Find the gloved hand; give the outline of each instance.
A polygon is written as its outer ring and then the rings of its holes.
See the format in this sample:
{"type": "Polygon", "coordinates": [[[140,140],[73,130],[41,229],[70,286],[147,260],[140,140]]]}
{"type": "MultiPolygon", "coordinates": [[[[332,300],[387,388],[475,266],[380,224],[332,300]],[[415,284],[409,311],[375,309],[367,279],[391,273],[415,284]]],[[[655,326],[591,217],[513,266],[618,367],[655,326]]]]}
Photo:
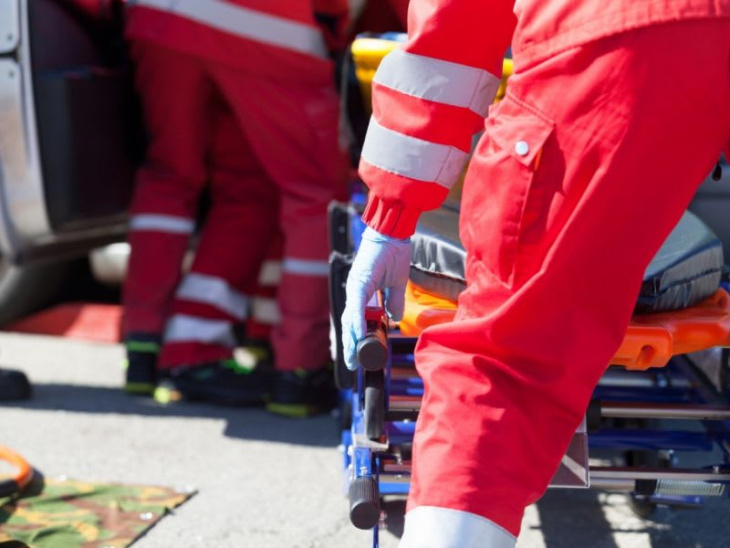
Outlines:
{"type": "Polygon", "coordinates": [[[391,319],[398,321],[402,318],[405,306],[405,290],[409,275],[411,252],[411,239],[396,239],[381,234],[368,227],[363,234],[361,244],[348,276],[346,287],[346,306],[342,318],[342,332],[345,362],[350,371],[357,368],[356,354],[357,342],[366,336],[365,308],[377,290],[384,290],[385,309],[391,319]]]}

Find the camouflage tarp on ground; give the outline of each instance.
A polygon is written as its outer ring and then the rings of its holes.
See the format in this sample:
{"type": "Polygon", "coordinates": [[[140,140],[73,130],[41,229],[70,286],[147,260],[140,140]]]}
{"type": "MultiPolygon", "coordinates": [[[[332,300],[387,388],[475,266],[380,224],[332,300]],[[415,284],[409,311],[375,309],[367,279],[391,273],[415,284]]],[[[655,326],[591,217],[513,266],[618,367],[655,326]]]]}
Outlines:
{"type": "Polygon", "coordinates": [[[177,490],[171,488],[92,483],[62,479],[56,480],[43,480],[43,484],[31,485],[21,497],[0,499],[0,548],[20,548],[26,546],[32,548],[122,548],[128,546],[162,518],[166,512],[185,502],[195,492],[189,489],[177,490]]]}

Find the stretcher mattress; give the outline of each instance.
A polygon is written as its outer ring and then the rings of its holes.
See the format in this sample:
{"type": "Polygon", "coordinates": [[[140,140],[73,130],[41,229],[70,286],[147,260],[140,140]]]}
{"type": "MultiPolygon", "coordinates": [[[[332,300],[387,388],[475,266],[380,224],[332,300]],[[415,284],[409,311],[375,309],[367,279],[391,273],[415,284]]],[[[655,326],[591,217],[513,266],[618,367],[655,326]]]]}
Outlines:
{"type": "MultiPolygon", "coordinates": [[[[724,263],[722,243],[708,227],[692,213],[686,212],[646,270],[636,309],[638,313],[660,312],[682,309],[693,305],[713,295],[719,287],[724,263]]],[[[454,301],[465,287],[465,251],[459,237],[458,226],[458,204],[448,203],[441,209],[423,214],[413,239],[411,281],[435,296],[454,301]]]]}

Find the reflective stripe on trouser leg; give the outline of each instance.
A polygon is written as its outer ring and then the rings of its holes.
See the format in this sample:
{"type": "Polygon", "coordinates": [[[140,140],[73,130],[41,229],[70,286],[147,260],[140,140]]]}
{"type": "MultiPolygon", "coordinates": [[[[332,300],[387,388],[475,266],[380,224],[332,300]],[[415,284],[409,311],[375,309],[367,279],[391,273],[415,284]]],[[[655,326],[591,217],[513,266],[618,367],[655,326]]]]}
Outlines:
{"type": "Polygon", "coordinates": [[[505,530],[484,517],[466,512],[444,508],[421,506],[406,513],[404,531],[398,548],[514,548],[517,539],[505,530]]]}
{"type": "Polygon", "coordinates": [[[228,315],[238,320],[246,319],[249,305],[248,297],[235,289],[223,278],[195,272],[190,272],[185,276],[176,293],[176,299],[186,301],[208,305],[224,315],[228,315]]]}
{"type": "Polygon", "coordinates": [[[130,220],[129,231],[150,231],[174,234],[190,235],[194,232],[195,226],[195,219],[171,215],[148,213],[140,213],[132,216],[130,220]]]}
{"type": "Polygon", "coordinates": [[[233,329],[233,322],[229,320],[215,320],[183,314],[176,314],[171,317],[166,326],[163,341],[163,347],[160,355],[159,364],[161,368],[166,369],[177,366],[194,365],[230,358],[237,341],[233,329]]]}
{"type": "Polygon", "coordinates": [[[516,75],[506,99],[495,109],[473,159],[462,196],[461,233],[467,252],[467,289],[460,296],[456,321],[425,330],[416,349],[416,367],[424,380],[425,392],[414,440],[410,509],[434,505],[481,515],[517,535],[525,507],[535,502],[544,492],[582,418],[594,388],[624,336],[647,264],[682,214],[697,187],[711,169],[729,128],[728,73],[725,88],[716,86],[718,71],[727,66],[730,41],[727,24],[695,22],[649,28],[592,43],[516,75]],[[701,58],[700,73],[689,78],[684,67],[701,58]],[[563,100],[567,80],[573,96],[583,98],[578,104],[563,100]],[[527,156],[512,153],[520,140],[530,145],[527,156]],[[681,100],[691,94],[704,97],[702,102],[681,100]],[[681,44],[675,40],[679,30],[687,37],[681,44]],[[672,124],[666,124],[667,111],[673,111],[672,124]],[[673,181],[672,192],[666,192],[667,181],[673,181]],[[565,73],[565,79],[548,77],[565,73]]]}

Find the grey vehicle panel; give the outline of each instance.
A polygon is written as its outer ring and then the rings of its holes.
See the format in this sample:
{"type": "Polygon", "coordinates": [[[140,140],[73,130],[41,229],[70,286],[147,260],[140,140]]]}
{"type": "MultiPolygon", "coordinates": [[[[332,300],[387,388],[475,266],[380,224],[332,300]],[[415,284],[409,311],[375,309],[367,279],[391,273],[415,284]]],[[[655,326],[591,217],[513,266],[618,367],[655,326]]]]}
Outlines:
{"type": "Polygon", "coordinates": [[[18,6],[15,0],[8,1],[4,0],[0,5],[0,54],[11,52],[16,49],[19,39],[19,25],[18,6]]]}

